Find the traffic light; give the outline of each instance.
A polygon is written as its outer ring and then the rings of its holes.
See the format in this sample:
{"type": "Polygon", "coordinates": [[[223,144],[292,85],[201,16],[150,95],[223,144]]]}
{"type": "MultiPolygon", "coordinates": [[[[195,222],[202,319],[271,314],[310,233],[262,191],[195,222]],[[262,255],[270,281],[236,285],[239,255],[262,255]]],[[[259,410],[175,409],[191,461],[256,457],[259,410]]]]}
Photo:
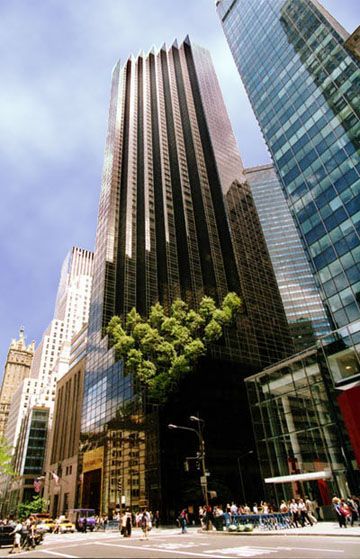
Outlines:
{"type": "Polygon", "coordinates": [[[189,465],[188,460],[185,460],[184,463],[184,469],[187,473],[189,470],[189,465]]]}
{"type": "Polygon", "coordinates": [[[117,488],[119,493],[121,493],[122,489],[122,484],[121,480],[118,480],[117,483],[117,488]]]}

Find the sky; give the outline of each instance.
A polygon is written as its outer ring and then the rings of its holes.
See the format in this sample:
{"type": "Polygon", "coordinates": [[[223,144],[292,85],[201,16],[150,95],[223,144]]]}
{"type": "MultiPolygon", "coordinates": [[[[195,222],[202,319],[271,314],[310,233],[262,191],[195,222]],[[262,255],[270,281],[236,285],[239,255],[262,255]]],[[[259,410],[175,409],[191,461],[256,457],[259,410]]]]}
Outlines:
{"type": "MultiPolygon", "coordinates": [[[[111,72],[118,58],[124,62],[131,55],[170,43],[176,38],[181,42],[188,33],[192,40],[210,50],[244,163],[247,167],[270,162],[269,156],[231,56],[216,13],[214,0],[0,0],[0,73],[2,77],[0,91],[0,183],[1,187],[0,230],[0,378],[11,339],[18,336],[19,328],[23,324],[28,343],[35,339],[37,345],[52,318],[61,265],[67,253],[73,245],[93,250],[94,246],[107,122],[111,72]]],[[[322,0],[323,4],[351,33],[360,22],[360,0],[322,0]]]]}

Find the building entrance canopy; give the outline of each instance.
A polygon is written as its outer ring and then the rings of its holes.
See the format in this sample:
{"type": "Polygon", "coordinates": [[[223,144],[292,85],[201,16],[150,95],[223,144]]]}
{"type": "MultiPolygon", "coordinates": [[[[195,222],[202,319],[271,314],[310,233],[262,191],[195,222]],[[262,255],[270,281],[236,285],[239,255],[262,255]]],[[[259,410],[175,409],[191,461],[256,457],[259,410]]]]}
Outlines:
{"type": "Polygon", "coordinates": [[[332,477],[331,471],[327,470],[322,471],[314,472],[299,474],[295,474],[275,477],[269,478],[265,478],[265,483],[292,483],[298,481],[310,481],[322,479],[328,479],[332,477]]]}

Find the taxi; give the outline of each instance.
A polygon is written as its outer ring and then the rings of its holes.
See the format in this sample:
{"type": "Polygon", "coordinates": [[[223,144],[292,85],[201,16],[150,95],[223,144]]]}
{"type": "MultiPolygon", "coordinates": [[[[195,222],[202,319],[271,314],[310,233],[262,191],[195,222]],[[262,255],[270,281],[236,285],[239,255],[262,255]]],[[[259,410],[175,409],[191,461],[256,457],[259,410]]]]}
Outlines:
{"type": "Polygon", "coordinates": [[[44,532],[53,532],[55,527],[55,522],[53,519],[49,518],[43,518],[42,520],[41,518],[37,525],[37,530],[44,532]]]}
{"type": "Polygon", "coordinates": [[[60,533],[64,533],[68,532],[73,533],[75,532],[75,524],[74,524],[67,519],[66,518],[62,520],[59,525],[59,531],[60,533]]]}

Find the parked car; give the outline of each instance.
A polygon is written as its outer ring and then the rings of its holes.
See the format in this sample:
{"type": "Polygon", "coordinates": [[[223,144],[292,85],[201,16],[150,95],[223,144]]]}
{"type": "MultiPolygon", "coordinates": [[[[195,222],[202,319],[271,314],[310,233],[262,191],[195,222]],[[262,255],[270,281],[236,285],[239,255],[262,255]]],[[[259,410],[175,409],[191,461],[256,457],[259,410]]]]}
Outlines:
{"type": "Polygon", "coordinates": [[[60,523],[59,527],[59,531],[60,533],[64,533],[68,532],[73,533],[75,532],[75,524],[74,524],[67,519],[63,519],[60,523]]]}
{"type": "Polygon", "coordinates": [[[0,548],[3,546],[12,546],[14,541],[14,534],[10,535],[13,530],[14,530],[14,526],[8,525],[0,525],[0,548]]]}

